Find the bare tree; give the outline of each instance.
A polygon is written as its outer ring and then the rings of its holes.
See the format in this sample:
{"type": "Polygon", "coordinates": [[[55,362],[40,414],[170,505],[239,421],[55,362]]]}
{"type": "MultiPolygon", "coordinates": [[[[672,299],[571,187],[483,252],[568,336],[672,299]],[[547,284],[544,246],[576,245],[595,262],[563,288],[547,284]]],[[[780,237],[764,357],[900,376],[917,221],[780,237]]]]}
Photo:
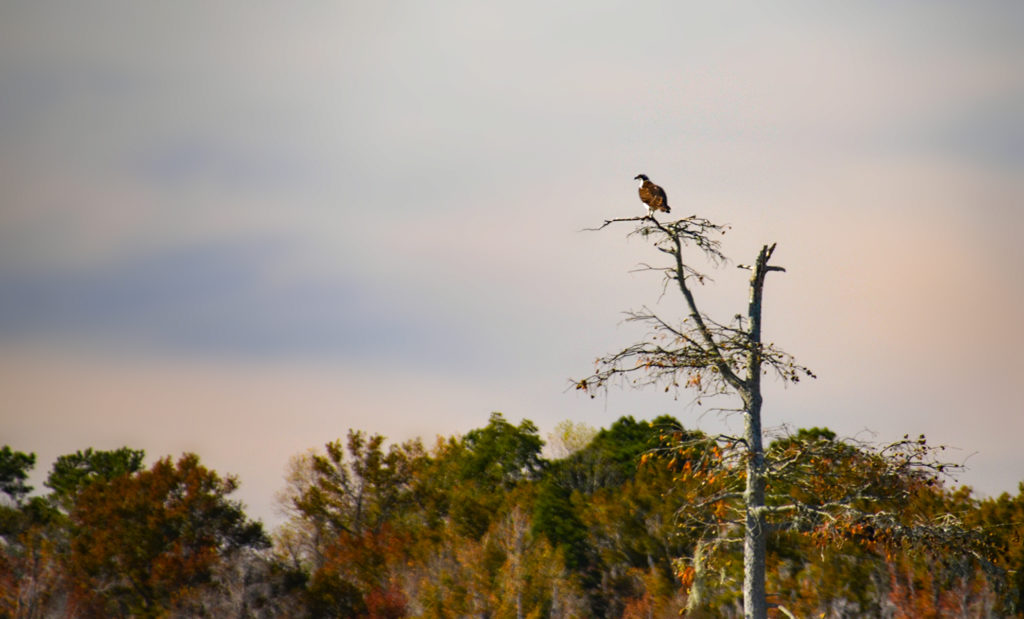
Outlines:
{"type": "MultiPolygon", "coordinates": [[[[943,448],[929,446],[922,435],[879,446],[837,440],[825,430],[782,437],[766,451],[762,423],[762,377],[773,373],[789,384],[815,375],[785,352],[762,339],[762,305],[767,274],[785,270],[771,263],[776,244],[764,245],[751,266],[738,265],[750,271],[749,298],[745,314],[737,314],[727,323],[717,321],[700,310],[693,288],[709,278],[688,261],[686,250],[699,253],[714,266],[728,263],[718,240],[727,228],[696,216],[665,223],[648,216],[607,220],[595,231],[620,223],[636,225],[628,236],[641,236],[668,257],[666,266],[642,264],[640,270],[660,273],[664,291],[677,290],[685,302],[685,317],[672,322],[646,307],[627,313],[627,321],[645,325],[649,330],[639,342],[597,360],[594,374],[575,382],[576,388],[592,394],[613,384],[670,389],[693,388],[701,395],[730,395],[739,398],[744,425],[742,436],[710,436],[670,431],[664,451],[671,452],[672,462],[687,462],[678,479],[702,474],[698,499],[689,502],[680,520],[699,540],[690,566],[693,583],[690,601],[696,606],[705,597],[705,565],[717,549],[743,542],[743,613],[748,618],[765,618],[769,605],[766,590],[766,540],[769,533],[794,531],[812,536],[817,543],[853,540],[867,545],[910,548],[964,557],[997,580],[1001,577],[988,554],[983,533],[969,529],[948,513],[932,521],[908,521],[897,510],[913,493],[942,486],[939,477],[955,466],[936,457],[943,448]]],[[[779,612],[789,612],[776,602],[779,612]]]]}
{"type": "Polygon", "coordinates": [[[728,261],[721,251],[719,237],[726,231],[725,227],[696,216],[665,223],[648,216],[607,220],[598,230],[615,223],[634,223],[637,227],[629,234],[642,236],[670,258],[668,266],[641,265],[643,269],[662,273],[665,289],[676,287],[686,303],[687,315],[681,322],[673,324],[647,308],[628,314],[627,320],[646,324],[651,329],[643,340],[618,352],[598,359],[596,373],[577,382],[577,389],[592,391],[622,377],[634,386],[655,385],[668,389],[689,386],[707,393],[738,395],[742,403],[744,434],[738,442],[745,451],[744,528],[744,612],[747,617],[764,617],[766,613],[765,578],[766,552],[765,499],[765,468],[761,411],[762,405],[761,376],[770,369],[786,381],[797,382],[802,376],[813,376],[810,370],[797,364],[790,355],[762,341],[762,299],[767,273],[785,270],[770,263],[776,244],[763,246],[750,270],[749,301],[745,317],[739,314],[728,324],[717,322],[700,310],[692,289],[692,282],[703,283],[708,277],[689,263],[683,252],[690,247],[698,248],[711,263],[720,264],[728,261]]]}

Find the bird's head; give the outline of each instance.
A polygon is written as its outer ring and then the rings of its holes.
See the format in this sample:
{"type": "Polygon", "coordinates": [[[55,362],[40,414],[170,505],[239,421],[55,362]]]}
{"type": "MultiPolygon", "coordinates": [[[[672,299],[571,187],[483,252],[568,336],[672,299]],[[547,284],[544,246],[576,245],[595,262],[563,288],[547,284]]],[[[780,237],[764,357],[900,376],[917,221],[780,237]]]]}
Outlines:
{"type": "Polygon", "coordinates": [[[635,176],[635,180],[638,180],[642,182],[644,181],[648,181],[650,179],[644,174],[637,174],[639,175],[635,176]]]}

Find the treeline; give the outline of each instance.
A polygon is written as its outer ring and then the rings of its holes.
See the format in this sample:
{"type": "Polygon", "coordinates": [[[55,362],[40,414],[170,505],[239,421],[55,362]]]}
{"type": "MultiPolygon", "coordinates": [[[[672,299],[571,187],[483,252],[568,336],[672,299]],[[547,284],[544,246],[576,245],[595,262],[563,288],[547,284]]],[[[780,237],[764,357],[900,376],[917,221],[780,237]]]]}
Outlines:
{"type": "MultiPolygon", "coordinates": [[[[563,422],[545,445],[531,421],[512,424],[496,412],[485,427],[427,445],[418,440],[389,445],[384,437],[355,431],[319,450],[294,457],[280,499],[289,520],[271,535],[230,497],[239,482],[205,468],[195,454],[159,460],[147,468],[140,450],[82,451],[58,458],[45,483],[46,493],[33,496],[25,481],[36,457],[4,447],[0,454],[0,617],[616,617],[741,616],[742,549],[704,543],[730,526],[724,501],[702,502],[703,490],[731,472],[702,465],[713,459],[715,447],[679,449],[679,445],[703,445],[670,416],[643,423],[626,416],[603,430],[563,422]]],[[[875,507],[903,527],[949,515],[981,538],[983,552],[960,557],[887,543],[886,530],[864,526],[837,528],[805,518],[771,532],[767,587],[774,610],[798,616],[965,617],[1012,616],[1024,606],[1024,483],[1016,495],[978,501],[968,490],[908,478],[878,482],[907,485],[900,501],[875,507]]],[[[866,480],[860,446],[843,444],[828,430],[814,429],[777,439],[770,448],[783,452],[808,441],[835,443],[830,460],[807,465],[805,483],[774,489],[811,505],[833,487],[844,487],[843,478],[866,480]]]]}

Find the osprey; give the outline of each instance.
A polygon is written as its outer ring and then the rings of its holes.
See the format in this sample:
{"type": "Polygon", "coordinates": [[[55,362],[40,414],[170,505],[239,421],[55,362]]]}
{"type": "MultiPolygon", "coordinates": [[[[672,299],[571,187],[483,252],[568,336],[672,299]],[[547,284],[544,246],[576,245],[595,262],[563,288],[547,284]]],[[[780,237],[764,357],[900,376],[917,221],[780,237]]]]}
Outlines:
{"type": "Polygon", "coordinates": [[[634,178],[641,182],[638,193],[640,198],[647,207],[647,215],[651,216],[654,211],[663,211],[666,213],[670,213],[670,208],[667,202],[667,197],[665,191],[659,186],[651,182],[647,176],[643,174],[639,174],[634,178]]]}

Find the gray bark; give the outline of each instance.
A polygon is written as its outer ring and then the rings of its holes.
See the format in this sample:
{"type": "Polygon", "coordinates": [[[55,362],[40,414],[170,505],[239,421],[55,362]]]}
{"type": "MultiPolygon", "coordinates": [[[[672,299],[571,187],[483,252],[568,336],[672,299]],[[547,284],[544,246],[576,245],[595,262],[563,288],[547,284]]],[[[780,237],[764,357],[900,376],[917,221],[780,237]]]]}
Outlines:
{"type": "Polygon", "coordinates": [[[746,472],[746,486],[744,494],[745,514],[744,553],[744,585],[743,589],[744,607],[744,616],[748,619],[763,619],[767,615],[765,582],[766,568],[766,532],[764,514],[765,496],[764,463],[760,415],[760,393],[756,399],[749,404],[745,416],[745,439],[748,445],[746,472]]]}
{"type": "Polygon", "coordinates": [[[744,554],[744,616],[748,619],[764,619],[767,615],[765,580],[766,569],[765,482],[765,472],[761,417],[762,398],[760,381],[761,373],[761,320],[764,279],[767,272],[782,268],[768,266],[768,262],[775,248],[775,244],[762,247],[752,271],[748,317],[749,324],[748,341],[749,348],[744,386],[741,390],[745,411],[744,438],[747,445],[746,484],[744,495],[745,515],[744,554]]]}
{"type": "MultiPolygon", "coordinates": [[[[687,280],[693,278],[703,283],[704,277],[683,262],[683,248],[691,243],[702,249],[713,261],[725,260],[716,243],[706,233],[725,231],[720,227],[695,216],[663,225],[652,217],[606,220],[602,228],[616,221],[650,220],[636,231],[642,235],[661,233],[665,236],[654,243],[658,250],[673,256],[674,266],[666,268],[647,268],[665,273],[666,283],[675,282],[689,309],[685,327],[675,329],[653,314],[631,314],[631,319],[654,322],[657,327],[671,334],[678,345],[667,350],[658,343],[636,345],[598,361],[607,367],[592,378],[577,382],[577,388],[589,390],[617,375],[623,376],[639,370],[654,371],[648,383],[656,385],[661,378],[672,385],[682,369],[707,370],[724,389],[718,392],[734,391],[743,402],[746,486],[744,490],[744,562],[743,613],[747,619],[764,619],[767,615],[766,588],[766,474],[761,415],[762,402],[761,385],[762,368],[772,368],[785,379],[797,382],[799,373],[813,376],[807,369],[797,365],[784,353],[763,345],[761,338],[763,289],[766,273],[785,269],[768,265],[776,244],[763,246],[751,271],[749,304],[746,320],[739,329],[726,328],[708,319],[700,312],[687,280]]],[[[690,597],[694,607],[700,604],[704,593],[700,581],[690,597]]],[[[698,549],[695,568],[702,572],[704,558],[698,549]]]]}

